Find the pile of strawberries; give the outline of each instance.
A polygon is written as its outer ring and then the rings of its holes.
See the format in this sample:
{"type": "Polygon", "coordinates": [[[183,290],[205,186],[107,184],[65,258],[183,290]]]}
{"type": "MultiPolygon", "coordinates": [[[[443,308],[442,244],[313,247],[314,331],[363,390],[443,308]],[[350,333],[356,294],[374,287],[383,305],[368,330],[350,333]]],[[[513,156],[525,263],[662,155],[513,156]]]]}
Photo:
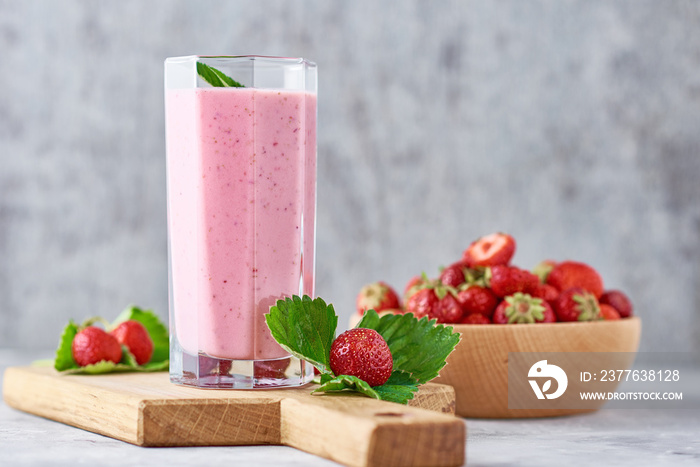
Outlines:
{"type": "Polygon", "coordinates": [[[108,332],[98,327],[90,325],[85,326],[77,333],[72,342],[71,347],[73,357],[77,364],[82,367],[104,361],[109,361],[116,364],[123,359],[122,345],[126,347],[134,357],[138,365],[143,365],[149,361],[153,353],[154,345],[146,329],[139,321],[129,320],[119,324],[116,328],[108,332]]]}
{"type": "Polygon", "coordinates": [[[614,320],[631,316],[633,308],[629,298],[620,290],[605,290],[600,274],[589,265],[574,261],[542,261],[531,272],[510,264],[516,248],[514,237],[504,233],[495,233],[477,239],[465,250],[461,259],[442,270],[439,278],[431,279],[424,275],[415,277],[405,286],[403,308],[396,292],[384,282],[373,283],[362,288],[357,298],[358,317],[368,309],[389,313],[412,313],[419,318],[426,316],[441,323],[484,324],[516,324],[606,320],[614,320]]]}

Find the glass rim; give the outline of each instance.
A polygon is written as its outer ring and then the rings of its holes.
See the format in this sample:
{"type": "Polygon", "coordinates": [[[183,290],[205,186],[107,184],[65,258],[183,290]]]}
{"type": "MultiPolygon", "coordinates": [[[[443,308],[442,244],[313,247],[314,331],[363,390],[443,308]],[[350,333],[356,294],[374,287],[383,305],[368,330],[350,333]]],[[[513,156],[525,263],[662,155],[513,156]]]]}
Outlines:
{"type": "Polygon", "coordinates": [[[189,55],[185,56],[167,57],[164,63],[183,63],[194,60],[203,59],[224,59],[234,61],[243,61],[247,60],[252,61],[258,60],[266,62],[279,62],[283,64],[302,64],[311,67],[317,67],[316,63],[307,59],[300,57],[290,57],[263,55],[189,55]]]}

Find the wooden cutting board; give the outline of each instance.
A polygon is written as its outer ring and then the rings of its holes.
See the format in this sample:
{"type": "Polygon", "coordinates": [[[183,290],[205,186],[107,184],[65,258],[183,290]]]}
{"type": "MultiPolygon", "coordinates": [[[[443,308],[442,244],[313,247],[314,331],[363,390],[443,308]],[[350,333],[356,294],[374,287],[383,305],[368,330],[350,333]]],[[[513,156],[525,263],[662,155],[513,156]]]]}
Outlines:
{"type": "Polygon", "coordinates": [[[464,464],[466,427],[461,419],[454,417],[455,393],[451,386],[430,383],[423,385],[409,407],[352,394],[310,395],[313,386],[289,389],[263,390],[203,390],[170,384],[168,373],[126,373],[95,376],[83,375],[61,375],[52,368],[38,367],[10,367],[4,374],[3,394],[6,404],[17,409],[141,446],[248,445],[272,444],[290,446],[344,464],[354,466],[409,466],[418,465],[451,466],[464,464]]]}

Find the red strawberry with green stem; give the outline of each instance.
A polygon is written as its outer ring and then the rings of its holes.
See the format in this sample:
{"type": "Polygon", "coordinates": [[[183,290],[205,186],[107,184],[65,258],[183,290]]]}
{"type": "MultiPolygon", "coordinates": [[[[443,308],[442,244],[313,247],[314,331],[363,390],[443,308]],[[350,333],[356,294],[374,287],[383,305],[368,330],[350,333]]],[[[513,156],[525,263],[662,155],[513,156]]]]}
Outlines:
{"type": "Polygon", "coordinates": [[[551,285],[547,284],[539,283],[530,291],[530,295],[537,298],[540,298],[551,304],[556,300],[559,295],[559,291],[551,285]]]}
{"type": "Polygon", "coordinates": [[[393,360],[391,352],[386,342],[378,332],[372,329],[356,328],[344,332],[333,341],[330,351],[330,363],[331,369],[336,376],[343,375],[351,375],[363,380],[371,386],[379,386],[385,383],[390,377],[393,367],[393,360]]]}
{"type": "Polygon", "coordinates": [[[516,245],[514,238],[508,234],[502,233],[494,233],[482,237],[471,243],[463,254],[463,259],[470,267],[481,266],[507,265],[515,253],[516,245]]]}
{"type": "Polygon", "coordinates": [[[598,299],[604,292],[603,281],[599,273],[590,266],[584,263],[572,261],[564,261],[556,265],[551,271],[547,277],[546,283],[555,287],[561,292],[573,287],[580,287],[590,292],[598,299]]]}
{"type": "Polygon", "coordinates": [[[421,318],[425,316],[429,316],[433,314],[433,310],[436,306],[439,300],[435,294],[434,289],[428,288],[422,288],[413,293],[408,299],[405,307],[407,313],[412,313],[417,318],[421,318]]]}
{"type": "Polygon", "coordinates": [[[535,289],[539,282],[538,277],[528,271],[512,266],[497,265],[490,268],[489,286],[495,295],[499,297],[504,297],[519,292],[529,293],[535,289]]]}
{"type": "Polygon", "coordinates": [[[508,296],[499,304],[494,313],[492,321],[496,324],[520,324],[543,323],[556,322],[556,317],[550,305],[545,301],[517,291],[515,294],[508,296]]]}
{"type": "Polygon", "coordinates": [[[145,327],[140,322],[133,320],[128,320],[119,324],[111,333],[121,345],[125,345],[129,349],[130,353],[134,356],[138,365],[142,365],[148,362],[152,355],[154,346],[149,334],[145,327]]]}
{"type": "Polygon", "coordinates": [[[440,280],[443,284],[451,286],[456,288],[465,283],[465,278],[464,269],[466,268],[466,264],[460,261],[449,266],[443,269],[440,275],[440,280]]]}
{"type": "Polygon", "coordinates": [[[429,280],[425,274],[419,276],[415,276],[409,280],[405,287],[403,296],[405,302],[416,292],[422,288],[429,280]]]}
{"type": "Polygon", "coordinates": [[[564,321],[568,322],[575,321],[591,321],[600,319],[600,309],[598,301],[594,295],[581,287],[573,287],[562,292],[554,303],[554,310],[559,321],[564,321]]]}
{"type": "Polygon", "coordinates": [[[357,313],[361,315],[369,309],[373,309],[378,312],[387,309],[391,309],[400,308],[399,298],[394,290],[384,282],[381,281],[366,285],[360,290],[356,300],[357,313]]]}
{"type": "Polygon", "coordinates": [[[120,363],[122,356],[122,349],[117,339],[100,328],[93,326],[87,326],[78,332],[71,343],[73,357],[80,367],[97,363],[103,361],[108,361],[114,363],[120,363]]]}
{"type": "Polygon", "coordinates": [[[480,314],[490,318],[499,302],[498,298],[489,288],[473,285],[459,291],[456,298],[462,307],[465,315],[480,314]]]}
{"type": "Polygon", "coordinates": [[[533,268],[532,273],[536,275],[540,280],[541,283],[546,283],[549,274],[556,265],[556,262],[552,260],[544,260],[539,263],[533,268]]]}
{"type": "Polygon", "coordinates": [[[599,303],[600,311],[600,315],[603,320],[619,320],[621,317],[616,309],[610,305],[599,303]]]}
{"type": "Polygon", "coordinates": [[[604,292],[600,298],[598,303],[609,305],[616,309],[621,318],[627,318],[633,314],[633,306],[627,295],[618,290],[610,290],[604,292]]]}
{"type": "Polygon", "coordinates": [[[440,323],[454,323],[459,321],[463,314],[462,308],[456,298],[457,294],[457,289],[448,285],[443,284],[439,279],[435,280],[430,280],[426,277],[420,286],[416,286],[418,290],[410,297],[406,303],[406,311],[414,314],[418,319],[427,316],[431,319],[435,319],[440,323]]]}
{"type": "Polygon", "coordinates": [[[448,292],[441,299],[438,294],[438,301],[432,311],[432,314],[429,313],[429,318],[436,319],[438,323],[456,323],[460,321],[464,313],[462,307],[453,294],[448,292]]]}

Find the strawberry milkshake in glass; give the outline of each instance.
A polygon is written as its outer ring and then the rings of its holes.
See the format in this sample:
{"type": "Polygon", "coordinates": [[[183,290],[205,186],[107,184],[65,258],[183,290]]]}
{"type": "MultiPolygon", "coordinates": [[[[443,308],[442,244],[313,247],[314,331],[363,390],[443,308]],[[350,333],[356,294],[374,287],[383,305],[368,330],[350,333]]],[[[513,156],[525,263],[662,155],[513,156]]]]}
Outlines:
{"type": "Polygon", "coordinates": [[[173,383],[206,388],[247,389],[306,385],[313,377],[313,366],[288,354],[273,339],[263,317],[277,300],[294,295],[314,295],[315,206],[316,202],[316,64],[303,59],[256,56],[188,56],[165,60],[165,95],[168,203],[170,352],[170,378],[173,383]]]}

